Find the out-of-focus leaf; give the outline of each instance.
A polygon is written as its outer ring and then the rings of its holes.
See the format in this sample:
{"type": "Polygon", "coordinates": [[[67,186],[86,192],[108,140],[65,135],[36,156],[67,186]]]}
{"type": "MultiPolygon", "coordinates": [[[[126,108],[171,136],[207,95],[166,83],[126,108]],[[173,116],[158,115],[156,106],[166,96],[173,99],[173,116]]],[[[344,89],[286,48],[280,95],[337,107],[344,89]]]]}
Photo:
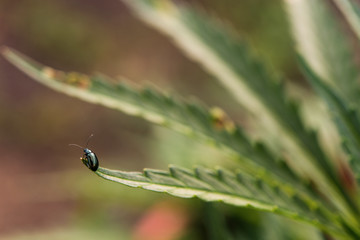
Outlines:
{"type": "Polygon", "coordinates": [[[249,112],[257,117],[258,121],[265,125],[279,136],[278,140],[284,147],[283,151],[289,156],[292,168],[315,182],[323,193],[329,195],[331,200],[340,208],[349,215],[351,211],[348,207],[347,196],[343,196],[342,188],[339,183],[339,179],[335,172],[334,168],[320,146],[315,132],[307,129],[299,115],[297,105],[286,98],[280,79],[267,71],[263,65],[250,54],[249,48],[239,39],[231,28],[209,17],[203,12],[170,1],[142,0],[135,1],[127,0],[122,0],[145,22],[171,37],[176,44],[191,58],[199,63],[209,72],[215,76],[227,89],[249,112]]]}
{"type": "MultiPolygon", "coordinates": [[[[330,10],[325,1],[319,0],[283,0],[285,1],[291,22],[294,38],[296,42],[298,50],[308,63],[314,72],[330,85],[347,101],[347,103],[358,108],[358,104],[360,100],[360,94],[358,81],[359,75],[355,65],[354,60],[344,33],[340,29],[339,24],[335,21],[336,17],[330,10]]],[[[344,1],[340,0],[339,3],[344,1]]]]}
{"type": "MultiPolygon", "coordinates": [[[[337,95],[334,91],[311,70],[309,66],[307,66],[304,60],[300,57],[300,62],[303,69],[307,77],[316,90],[321,94],[327,103],[329,107],[330,112],[336,123],[340,134],[343,139],[345,147],[349,155],[350,162],[352,165],[352,169],[355,174],[358,181],[360,180],[360,121],[357,112],[349,107],[341,97],[337,95]]],[[[352,189],[356,189],[353,185],[352,189]]]]}
{"type": "Polygon", "coordinates": [[[360,8],[357,2],[353,0],[333,0],[338,7],[342,12],[352,28],[355,33],[360,40],[360,8]]]}
{"type": "Polygon", "coordinates": [[[142,89],[132,86],[125,82],[116,83],[106,77],[100,75],[92,77],[77,73],[67,73],[50,68],[35,62],[21,54],[9,49],[4,49],[3,54],[8,60],[35,80],[53,89],[89,102],[100,104],[104,106],[122,111],[128,114],[144,118],[149,121],[169,128],[186,135],[194,137],[217,147],[240,161],[242,167],[252,174],[262,173],[264,177],[268,177],[268,181],[276,181],[284,185],[293,186],[297,186],[297,190],[309,196],[318,197],[311,193],[301,184],[301,180],[296,177],[287,165],[285,161],[276,158],[267,150],[266,146],[260,143],[252,144],[248,139],[239,126],[229,119],[223,111],[218,108],[208,109],[199,103],[184,101],[159,91],[153,88],[148,88],[142,89]]]}

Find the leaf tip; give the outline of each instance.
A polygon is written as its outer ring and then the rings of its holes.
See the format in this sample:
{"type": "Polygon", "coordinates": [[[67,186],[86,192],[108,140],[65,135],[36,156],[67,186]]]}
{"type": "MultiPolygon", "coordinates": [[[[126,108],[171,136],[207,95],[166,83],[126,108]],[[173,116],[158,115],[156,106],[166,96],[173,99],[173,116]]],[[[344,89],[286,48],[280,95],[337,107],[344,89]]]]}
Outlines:
{"type": "Polygon", "coordinates": [[[0,46],[0,54],[7,59],[9,58],[9,55],[13,53],[13,51],[10,47],[3,45],[4,46],[0,46]]]}

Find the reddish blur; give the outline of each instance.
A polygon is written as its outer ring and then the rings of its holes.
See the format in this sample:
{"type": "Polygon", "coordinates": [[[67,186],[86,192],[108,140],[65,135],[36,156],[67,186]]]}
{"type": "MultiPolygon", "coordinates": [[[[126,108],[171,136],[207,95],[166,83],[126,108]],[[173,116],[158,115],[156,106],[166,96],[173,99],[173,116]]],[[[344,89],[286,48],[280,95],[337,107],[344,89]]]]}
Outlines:
{"type": "Polygon", "coordinates": [[[178,239],[182,234],[185,228],[188,221],[188,215],[185,208],[184,210],[180,205],[176,205],[170,202],[159,202],[146,211],[142,217],[138,222],[134,230],[133,239],[136,240],[141,240],[145,239],[150,240],[169,240],[178,239]]]}

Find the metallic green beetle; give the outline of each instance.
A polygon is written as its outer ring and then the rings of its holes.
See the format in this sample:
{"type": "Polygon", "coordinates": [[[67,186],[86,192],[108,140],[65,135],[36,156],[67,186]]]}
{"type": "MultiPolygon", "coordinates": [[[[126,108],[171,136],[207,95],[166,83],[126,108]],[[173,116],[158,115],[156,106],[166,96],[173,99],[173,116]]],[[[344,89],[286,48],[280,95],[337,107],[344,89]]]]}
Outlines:
{"type": "Polygon", "coordinates": [[[86,145],[86,147],[84,148],[79,145],[75,144],[68,144],[71,145],[76,146],[84,150],[84,155],[80,158],[84,164],[85,165],[90,169],[90,170],[95,171],[97,170],[99,166],[99,162],[97,157],[96,154],[89,149],[87,147],[88,143],[90,139],[93,135],[94,134],[91,134],[88,139],[86,145]]]}

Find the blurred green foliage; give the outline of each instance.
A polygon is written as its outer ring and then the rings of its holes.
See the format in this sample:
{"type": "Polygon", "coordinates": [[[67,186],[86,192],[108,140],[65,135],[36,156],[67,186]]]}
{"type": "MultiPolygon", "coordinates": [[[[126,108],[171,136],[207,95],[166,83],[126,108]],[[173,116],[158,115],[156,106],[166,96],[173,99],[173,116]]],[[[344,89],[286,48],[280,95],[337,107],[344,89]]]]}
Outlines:
{"type": "MultiPolygon", "coordinates": [[[[13,217],[8,219],[10,227],[0,221],[0,239],[97,239],[129,239],[133,229],[146,210],[161,199],[189,207],[193,226],[202,225],[202,220],[208,212],[204,208],[212,208],[214,215],[220,206],[204,206],[197,199],[189,202],[162,195],[120,187],[114,183],[104,182],[83,169],[78,158],[82,152],[67,147],[68,143],[82,143],[90,133],[95,132],[95,137],[90,144],[107,165],[119,166],[123,169],[140,169],[140,165],[162,166],[166,163],[177,163],[187,167],[195,159],[206,159],[210,165],[222,160],[221,154],[209,150],[203,151],[206,147],[192,142],[167,130],[151,127],[142,121],[67,98],[27,81],[9,65],[1,60],[0,79],[0,140],[4,163],[0,173],[7,172],[0,180],[13,182],[12,186],[6,189],[7,198],[0,201],[1,206],[8,206],[13,217]],[[37,193],[47,198],[49,188],[56,189],[57,195],[50,200],[60,205],[70,200],[69,214],[59,226],[37,225],[36,219],[27,218],[35,200],[31,197],[21,199],[22,194],[31,196],[32,186],[22,187],[25,182],[33,182],[38,186],[37,193]],[[25,206],[25,211],[20,213],[16,204],[9,204],[12,200],[25,206]],[[183,162],[179,157],[186,156],[189,162],[183,162]],[[27,221],[32,221],[35,226],[27,227],[27,221]],[[18,177],[24,173],[26,177],[20,181],[18,177]],[[167,154],[175,151],[179,154],[167,154]]],[[[39,60],[59,68],[89,72],[101,70],[115,76],[119,74],[138,81],[143,79],[198,96],[211,104],[216,102],[232,113],[237,110],[217,84],[209,80],[209,76],[188,60],[164,37],[142,25],[129,14],[122,4],[117,1],[101,1],[23,0],[17,1],[5,0],[0,2],[0,43],[17,48],[39,60]]],[[[228,19],[244,35],[249,38],[259,52],[274,69],[286,72],[288,76],[296,76],[288,32],[283,11],[279,0],[265,1],[257,0],[227,1],[192,1],[210,10],[223,19],[228,19]]],[[[224,224],[232,218],[248,224],[253,230],[248,233],[251,239],[257,230],[267,218],[249,210],[235,210],[231,208],[225,217],[224,224]]],[[[206,239],[208,228],[201,232],[191,229],[184,234],[184,239],[206,239]]],[[[56,217],[50,211],[43,216],[50,224],[56,217]]],[[[7,218],[4,214],[0,210],[0,218],[7,218]]],[[[221,212],[230,208],[222,206],[221,212]]],[[[276,217],[271,217],[277,221],[284,221],[276,217]]],[[[39,212],[47,209],[38,207],[39,212]]],[[[236,120],[241,121],[241,116],[236,120]]]]}

